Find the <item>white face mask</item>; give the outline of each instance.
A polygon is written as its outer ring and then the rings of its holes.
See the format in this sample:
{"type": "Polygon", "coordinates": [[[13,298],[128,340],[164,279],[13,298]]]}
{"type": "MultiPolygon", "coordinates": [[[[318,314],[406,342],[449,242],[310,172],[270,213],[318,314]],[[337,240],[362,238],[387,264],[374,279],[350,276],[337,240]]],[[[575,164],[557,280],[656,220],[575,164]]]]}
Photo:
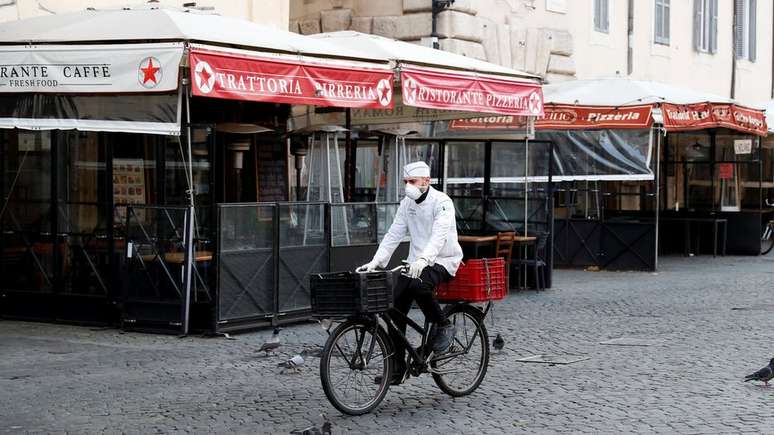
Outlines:
{"type": "Polygon", "coordinates": [[[415,201],[421,197],[423,193],[420,189],[420,188],[412,184],[408,183],[406,183],[405,188],[405,193],[407,197],[415,201]]]}

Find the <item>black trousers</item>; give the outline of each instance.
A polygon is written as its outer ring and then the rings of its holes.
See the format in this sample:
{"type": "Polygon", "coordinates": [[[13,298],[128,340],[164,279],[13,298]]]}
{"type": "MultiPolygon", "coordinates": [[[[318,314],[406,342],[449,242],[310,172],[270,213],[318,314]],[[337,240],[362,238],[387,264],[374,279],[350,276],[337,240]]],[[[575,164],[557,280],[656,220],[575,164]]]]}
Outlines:
{"type": "MultiPolygon", "coordinates": [[[[443,323],[446,319],[440,305],[433,295],[434,290],[439,284],[449,281],[452,277],[443,266],[436,264],[432,266],[427,266],[422,272],[419,279],[413,279],[401,275],[394,291],[394,309],[407,316],[413,301],[416,301],[427,320],[433,323],[443,323]]],[[[391,338],[395,346],[394,361],[401,365],[405,360],[405,345],[402,339],[395,332],[391,332],[391,338]]],[[[405,335],[407,325],[405,321],[397,315],[392,317],[399,331],[405,335]]]]}

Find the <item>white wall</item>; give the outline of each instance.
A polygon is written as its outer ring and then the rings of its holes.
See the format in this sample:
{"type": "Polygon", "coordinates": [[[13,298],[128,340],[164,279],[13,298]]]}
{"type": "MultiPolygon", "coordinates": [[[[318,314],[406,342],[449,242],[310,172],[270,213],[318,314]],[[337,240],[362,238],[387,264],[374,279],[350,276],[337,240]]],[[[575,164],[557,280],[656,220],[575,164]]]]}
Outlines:
{"type": "MultiPolygon", "coordinates": [[[[88,7],[103,8],[114,8],[129,5],[143,4],[143,1],[120,0],[0,0],[0,8],[0,21],[4,21],[27,18],[54,13],[64,13],[74,11],[83,10],[88,7]]],[[[289,14],[289,0],[205,0],[196,2],[198,6],[215,6],[215,12],[223,15],[246,19],[262,24],[286,30],[288,26],[289,14]]],[[[180,0],[175,1],[167,0],[160,0],[159,4],[179,6],[188,1],[180,0]]]]}

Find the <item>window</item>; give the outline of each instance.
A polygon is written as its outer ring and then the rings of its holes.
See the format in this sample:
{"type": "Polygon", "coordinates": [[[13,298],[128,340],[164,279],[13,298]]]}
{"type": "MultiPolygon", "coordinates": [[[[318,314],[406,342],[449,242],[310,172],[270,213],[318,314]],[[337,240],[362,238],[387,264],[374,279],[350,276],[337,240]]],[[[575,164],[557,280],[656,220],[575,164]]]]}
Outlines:
{"type": "Polygon", "coordinates": [[[709,53],[713,54],[717,52],[717,24],[718,0],[694,0],[694,47],[696,51],[709,53]]]}
{"type": "Polygon", "coordinates": [[[670,0],[655,0],[655,32],[654,41],[660,44],[669,45],[670,41],[670,0]]]}
{"type": "Polygon", "coordinates": [[[757,0],[735,0],[735,20],[734,24],[735,40],[735,52],[738,59],[746,59],[752,62],[756,61],[756,36],[757,24],[756,22],[757,0]]]}
{"type": "Polygon", "coordinates": [[[609,33],[609,0],[594,0],[594,30],[600,32],[609,33]]]}

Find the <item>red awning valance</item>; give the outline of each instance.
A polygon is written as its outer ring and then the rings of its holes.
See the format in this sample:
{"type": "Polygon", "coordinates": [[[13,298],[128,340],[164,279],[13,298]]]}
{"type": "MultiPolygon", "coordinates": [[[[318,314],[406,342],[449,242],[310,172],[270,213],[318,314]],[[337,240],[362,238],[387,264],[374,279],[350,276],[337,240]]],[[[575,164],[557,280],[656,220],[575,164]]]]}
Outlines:
{"type": "Polygon", "coordinates": [[[501,77],[475,75],[436,70],[404,67],[401,71],[401,91],[404,105],[424,108],[511,115],[537,116],[543,114],[543,96],[540,84],[501,77]]]}
{"type": "Polygon", "coordinates": [[[652,112],[653,105],[645,105],[618,107],[592,106],[560,105],[551,104],[546,106],[544,116],[537,119],[535,128],[542,129],[599,129],[603,128],[618,129],[638,129],[650,127],[653,123],[652,112]]]}
{"type": "Polygon", "coordinates": [[[190,51],[190,72],[193,95],[238,100],[293,104],[358,108],[384,109],[393,107],[393,75],[391,70],[340,64],[333,64],[281,57],[274,58],[253,56],[244,53],[195,47],[190,51]]]}
{"type": "MultiPolygon", "coordinates": [[[[763,136],[768,133],[764,112],[731,104],[707,103],[680,105],[663,103],[659,105],[652,104],[618,107],[563,105],[550,104],[545,107],[544,114],[535,121],[535,128],[547,130],[612,129],[642,129],[651,127],[654,123],[653,110],[660,107],[662,115],[664,129],[668,131],[687,131],[714,128],[727,128],[737,131],[763,136]]],[[[511,116],[492,116],[485,117],[455,120],[450,125],[450,130],[506,130],[523,128],[527,122],[522,118],[511,116]]]]}
{"type": "Polygon", "coordinates": [[[767,128],[764,111],[746,108],[731,104],[704,103],[687,105],[680,105],[661,103],[664,128],[668,131],[687,131],[723,127],[761,136],[767,136],[767,128]]]}

